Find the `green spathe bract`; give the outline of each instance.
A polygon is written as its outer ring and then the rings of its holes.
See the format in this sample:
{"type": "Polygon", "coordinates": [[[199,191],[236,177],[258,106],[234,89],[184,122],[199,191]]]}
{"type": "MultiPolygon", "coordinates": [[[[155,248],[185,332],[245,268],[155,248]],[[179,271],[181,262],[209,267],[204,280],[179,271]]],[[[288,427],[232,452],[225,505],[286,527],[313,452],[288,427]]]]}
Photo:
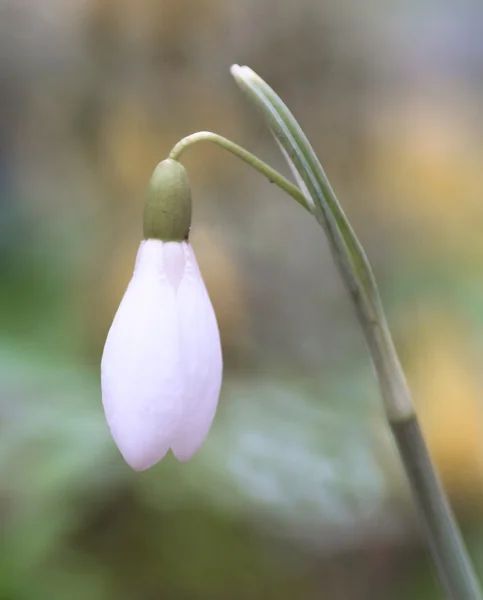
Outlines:
{"type": "Polygon", "coordinates": [[[158,239],[162,241],[182,241],[187,239],[191,224],[192,203],[191,198],[191,190],[185,168],[177,160],[167,159],[158,164],[153,173],[148,188],[144,211],[143,226],[143,234],[145,239],[158,239]]]}

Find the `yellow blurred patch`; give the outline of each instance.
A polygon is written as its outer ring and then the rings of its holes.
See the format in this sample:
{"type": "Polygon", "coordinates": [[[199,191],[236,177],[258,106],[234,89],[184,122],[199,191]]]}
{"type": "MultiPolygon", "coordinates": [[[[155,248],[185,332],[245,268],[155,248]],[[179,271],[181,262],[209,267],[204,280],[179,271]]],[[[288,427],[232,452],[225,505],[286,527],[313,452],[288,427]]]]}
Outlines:
{"type": "Polygon", "coordinates": [[[459,247],[482,247],[480,231],[483,224],[483,168],[483,148],[475,130],[471,116],[461,108],[461,104],[454,101],[440,106],[430,102],[408,103],[404,108],[398,107],[389,115],[379,121],[374,164],[376,181],[380,187],[380,197],[385,199],[379,208],[390,218],[403,218],[410,227],[421,230],[438,244],[443,236],[446,242],[459,247]]]}
{"type": "Polygon", "coordinates": [[[407,372],[409,381],[416,403],[421,424],[431,452],[446,488],[454,499],[465,506],[483,498],[483,413],[481,405],[482,387],[476,373],[468,343],[461,328],[447,318],[428,313],[421,328],[413,335],[411,343],[412,353],[407,372]]]}
{"type": "Polygon", "coordinates": [[[103,124],[102,137],[107,159],[106,167],[110,167],[112,180],[130,197],[138,198],[140,189],[144,191],[152,171],[158,162],[164,158],[167,153],[167,147],[166,138],[154,127],[154,123],[146,116],[146,111],[139,100],[127,98],[121,98],[103,124]]]}

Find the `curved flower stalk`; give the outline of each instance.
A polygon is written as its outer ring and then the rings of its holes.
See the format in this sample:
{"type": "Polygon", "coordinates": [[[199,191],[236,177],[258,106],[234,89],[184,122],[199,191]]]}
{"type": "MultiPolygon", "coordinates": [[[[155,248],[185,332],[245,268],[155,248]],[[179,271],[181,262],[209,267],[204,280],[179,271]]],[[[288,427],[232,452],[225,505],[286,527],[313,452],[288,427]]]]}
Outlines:
{"type": "Polygon", "coordinates": [[[191,200],[188,182],[183,167],[177,162],[168,160],[159,164],[152,178],[145,210],[144,227],[145,238],[139,247],[133,275],[114,319],[107,338],[101,364],[102,399],[110,431],[126,462],[135,470],[147,469],[162,459],[170,448],[180,461],[188,460],[201,446],[212,423],[217,405],[222,380],[222,357],[219,333],[215,315],[192,248],[187,238],[191,217],[191,200]]]}

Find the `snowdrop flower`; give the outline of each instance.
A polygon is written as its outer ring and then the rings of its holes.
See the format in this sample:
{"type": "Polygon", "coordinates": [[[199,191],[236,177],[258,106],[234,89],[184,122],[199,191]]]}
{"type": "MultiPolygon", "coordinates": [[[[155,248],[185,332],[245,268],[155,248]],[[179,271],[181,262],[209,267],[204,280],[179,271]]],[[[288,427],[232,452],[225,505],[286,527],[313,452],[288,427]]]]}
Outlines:
{"type": "Polygon", "coordinates": [[[145,470],[161,460],[170,448],[180,461],[188,460],[201,446],[212,423],[217,405],[222,377],[222,357],[218,327],[212,305],[200,273],[188,236],[191,220],[191,194],[185,170],[177,161],[168,159],[159,164],[152,177],[144,213],[144,239],[139,247],[133,275],[108,334],[102,359],[101,372],[103,406],[111,433],[126,462],[135,470],[145,470]]]}

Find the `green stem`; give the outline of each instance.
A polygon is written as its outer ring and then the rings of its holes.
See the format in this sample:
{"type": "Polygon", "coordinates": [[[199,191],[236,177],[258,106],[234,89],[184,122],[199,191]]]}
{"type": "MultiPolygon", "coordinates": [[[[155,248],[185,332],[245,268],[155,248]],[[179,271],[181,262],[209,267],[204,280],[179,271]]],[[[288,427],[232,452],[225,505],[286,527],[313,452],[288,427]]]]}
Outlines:
{"type": "Polygon", "coordinates": [[[343,280],[352,299],[371,354],[389,423],[393,432],[409,481],[416,504],[422,516],[429,548],[442,586],[449,600],[481,600],[482,596],[476,575],[456,522],[431,460],[418,424],[411,397],[387,323],[375,280],[368,260],[342,209],[323,169],[307,138],[295,118],[277,94],[251,68],[234,65],[231,70],[236,81],[248,98],[261,113],[301,180],[301,185],[312,198],[312,212],[327,234],[332,252],[343,280]]]}
{"type": "Polygon", "coordinates": [[[206,141],[211,142],[232,153],[266,177],[273,183],[293,197],[302,207],[311,213],[311,209],[304,195],[299,188],[295,186],[274,169],[245,149],[226,138],[214,133],[205,131],[192,134],[184,138],[175,145],[171,151],[168,157],[173,160],[178,160],[183,151],[187,148],[199,142],[206,141]]]}
{"type": "Polygon", "coordinates": [[[481,594],[478,581],[450,506],[447,500],[438,477],[435,471],[416,417],[401,421],[391,422],[391,427],[401,453],[406,473],[410,482],[415,503],[419,511],[426,532],[437,573],[447,597],[453,600],[480,600],[481,594]]]}

